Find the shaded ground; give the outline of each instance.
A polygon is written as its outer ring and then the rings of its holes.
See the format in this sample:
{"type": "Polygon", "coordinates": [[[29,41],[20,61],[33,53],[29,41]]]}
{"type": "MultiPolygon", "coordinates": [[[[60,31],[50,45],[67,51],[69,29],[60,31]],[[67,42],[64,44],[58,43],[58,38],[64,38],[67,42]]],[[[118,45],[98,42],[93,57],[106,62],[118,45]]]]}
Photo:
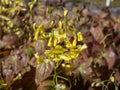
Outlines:
{"type": "MultiPolygon", "coordinates": [[[[86,3],[84,2],[88,3],[95,4],[99,6],[101,5],[105,6],[106,0],[72,0],[73,2],[77,2],[75,1],[82,3],[80,2],[84,3],[82,2],[86,3]]],[[[112,0],[110,4],[111,7],[119,7],[120,5],[120,0],[112,0]]]]}

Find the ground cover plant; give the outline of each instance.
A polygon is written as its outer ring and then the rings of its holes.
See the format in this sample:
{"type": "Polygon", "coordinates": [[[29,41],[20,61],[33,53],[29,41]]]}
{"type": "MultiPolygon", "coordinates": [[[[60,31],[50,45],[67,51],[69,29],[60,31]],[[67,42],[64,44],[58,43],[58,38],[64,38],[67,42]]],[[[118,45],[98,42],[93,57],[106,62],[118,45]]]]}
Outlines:
{"type": "Polygon", "coordinates": [[[111,14],[108,8],[101,8],[99,14],[91,11],[90,9],[84,6],[80,5],[71,6],[71,9],[64,4],[66,4],[65,0],[56,1],[57,5],[51,0],[42,1],[38,0],[25,0],[27,1],[21,0],[1,0],[0,3],[0,64],[0,90],[119,90],[120,82],[120,16],[115,16],[111,14]]]}

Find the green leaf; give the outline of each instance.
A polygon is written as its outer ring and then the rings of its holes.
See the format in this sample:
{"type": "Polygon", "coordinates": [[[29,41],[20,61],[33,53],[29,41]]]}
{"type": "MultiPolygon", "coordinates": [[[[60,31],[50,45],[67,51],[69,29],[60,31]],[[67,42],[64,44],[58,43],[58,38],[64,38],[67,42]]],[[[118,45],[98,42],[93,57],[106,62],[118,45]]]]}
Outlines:
{"type": "Polygon", "coordinates": [[[119,90],[120,89],[116,86],[115,85],[115,90],[119,90]]]}
{"type": "Polygon", "coordinates": [[[34,49],[30,47],[29,46],[26,50],[27,55],[30,57],[34,56],[34,49]]]}

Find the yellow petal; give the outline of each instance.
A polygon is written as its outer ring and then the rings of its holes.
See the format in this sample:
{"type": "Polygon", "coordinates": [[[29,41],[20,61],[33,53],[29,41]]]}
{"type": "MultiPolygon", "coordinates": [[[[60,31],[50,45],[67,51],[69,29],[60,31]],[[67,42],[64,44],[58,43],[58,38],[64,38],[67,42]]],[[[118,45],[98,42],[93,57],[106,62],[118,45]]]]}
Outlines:
{"type": "Polygon", "coordinates": [[[86,49],[87,47],[87,45],[85,44],[81,46],[82,45],[79,45],[77,46],[80,51],[82,51],[86,49]]]}
{"type": "Polygon", "coordinates": [[[34,31],[36,32],[37,31],[36,27],[36,23],[34,23],[33,26],[34,31]]]}
{"type": "Polygon", "coordinates": [[[112,75],[110,78],[111,82],[115,82],[115,79],[112,75]]]}
{"type": "Polygon", "coordinates": [[[70,66],[69,64],[64,66],[68,69],[72,68],[71,67],[71,65],[70,66]]]}
{"type": "Polygon", "coordinates": [[[55,39],[54,42],[54,46],[58,45],[57,44],[57,39],[55,39]]]}
{"type": "Polygon", "coordinates": [[[2,7],[0,4],[0,13],[2,13],[5,9],[5,7],[2,7]]]}
{"type": "Polygon", "coordinates": [[[74,52],[71,52],[69,56],[73,59],[78,57],[79,54],[74,52]]]}
{"type": "Polygon", "coordinates": [[[60,34],[59,33],[58,38],[62,38],[62,39],[66,38],[66,33],[62,33],[64,34],[60,34]]]}
{"type": "Polygon", "coordinates": [[[35,53],[34,55],[37,60],[37,64],[40,64],[41,63],[41,59],[39,55],[37,54],[39,53],[35,53]]]}
{"type": "Polygon", "coordinates": [[[85,44],[81,47],[81,51],[87,48],[87,45],[85,44]]]}
{"type": "Polygon", "coordinates": [[[72,48],[72,45],[69,40],[65,40],[66,46],[68,48],[72,48]]]}
{"type": "Polygon", "coordinates": [[[56,57],[52,60],[55,61],[57,64],[61,59],[57,57],[56,57]]]}
{"type": "Polygon", "coordinates": [[[50,14],[51,12],[51,10],[49,6],[46,11],[46,14],[50,14]]]}
{"type": "Polygon", "coordinates": [[[30,12],[33,8],[37,0],[33,0],[33,1],[28,3],[30,10],[30,12]]]}
{"type": "Polygon", "coordinates": [[[12,80],[15,81],[19,79],[22,79],[22,76],[19,72],[18,75],[12,80]]]}
{"type": "Polygon", "coordinates": [[[44,30],[44,25],[42,24],[44,23],[40,24],[38,28],[39,28],[41,34],[43,34],[44,30]]]}
{"type": "Polygon", "coordinates": [[[67,55],[62,55],[64,54],[58,56],[63,60],[68,61],[72,59],[67,55]]]}
{"type": "Polygon", "coordinates": [[[53,53],[58,54],[66,52],[67,50],[62,47],[63,46],[58,45],[56,46],[55,47],[53,51],[53,53]]]}
{"type": "Polygon", "coordinates": [[[13,23],[10,21],[7,22],[7,23],[10,28],[14,27],[13,26],[13,23]]]}
{"type": "Polygon", "coordinates": [[[50,26],[53,26],[54,25],[54,21],[53,20],[50,22],[50,26]]]}
{"type": "Polygon", "coordinates": [[[77,41],[77,39],[75,35],[74,38],[72,45],[74,47],[76,47],[77,41]]]}
{"type": "Polygon", "coordinates": [[[78,39],[78,41],[82,41],[83,40],[83,36],[81,32],[79,32],[77,33],[78,39]]]}
{"type": "Polygon", "coordinates": [[[62,63],[62,67],[65,67],[65,63],[62,63]]]}
{"type": "Polygon", "coordinates": [[[71,43],[67,43],[66,46],[68,48],[72,48],[72,44],[71,43]]]}
{"type": "Polygon", "coordinates": [[[48,46],[52,46],[53,45],[52,40],[52,38],[50,38],[48,42],[48,46]]]}
{"type": "Polygon", "coordinates": [[[45,55],[51,58],[54,58],[54,52],[53,54],[52,50],[46,50],[44,53],[45,55]]]}
{"type": "Polygon", "coordinates": [[[63,26],[62,21],[59,21],[59,27],[61,30],[63,26]]]}
{"type": "Polygon", "coordinates": [[[68,10],[65,10],[64,13],[64,17],[66,17],[68,13],[68,10]]]}
{"type": "Polygon", "coordinates": [[[69,27],[70,26],[73,24],[73,20],[69,20],[68,23],[69,27]]]}
{"type": "Polygon", "coordinates": [[[39,31],[38,31],[35,33],[34,40],[38,40],[39,36],[39,31]]]}

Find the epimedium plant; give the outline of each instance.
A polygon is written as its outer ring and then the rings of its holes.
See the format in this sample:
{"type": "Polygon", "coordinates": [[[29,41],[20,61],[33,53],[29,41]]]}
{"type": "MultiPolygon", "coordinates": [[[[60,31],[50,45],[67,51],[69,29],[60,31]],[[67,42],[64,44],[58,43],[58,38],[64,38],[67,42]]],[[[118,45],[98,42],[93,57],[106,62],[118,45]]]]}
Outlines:
{"type": "MultiPolygon", "coordinates": [[[[69,83],[70,83],[69,79],[63,76],[58,74],[57,69],[62,68],[67,70],[68,76],[71,76],[72,74],[72,69],[76,66],[72,65],[72,64],[77,57],[80,56],[81,52],[85,49],[87,48],[87,46],[84,42],[84,40],[83,36],[81,32],[76,32],[75,28],[70,29],[70,22],[72,21],[67,20],[67,18],[68,10],[64,10],[63,19],[59,20],[57,23],[58,26],[54,28],[50,28],[52,29],[50,31],[46,33],[43,24],[40,24],[37,28],[34,23],[34,25],[33,25],[35,33],[34,39],[36,40],[40,40],[42,42],[46,41],[47,45],[47,46],[45,47],[49,49],[44,51],[42,57],[40,54],[36,53],[35,56],[37,58],[38,64],[37,63],[38,69],[42,72],[36,72],[37,77],[36,80],[39,85],[41,80],[39,77],[43,77],[44,75],[48,75],[46,76],[47,78],[50,73],[46,70],[47,72],[41,70],[42,68],[50,69],[54,71],[53,76],[54,83],[56,87],[56,88],[59,88],[67,90],[66,89],[64,84],[63,82],[64,88],[60,87],[57,87],[60,83],[61,85],[59,78],[65,80],[69,81],[69,83]],[[43,67],[40,65],[44,63],[52,68],[45,68],[48,66],[43,65],[43,67]],[[43,72],[45,73],[43,75],[43,72]]],[[[54,23],[54,21],[50,21],[50,27],[52,27],[53,27],[54,23]]],[[[61,70],[60,72],[62,72],[61,70]]]]}

